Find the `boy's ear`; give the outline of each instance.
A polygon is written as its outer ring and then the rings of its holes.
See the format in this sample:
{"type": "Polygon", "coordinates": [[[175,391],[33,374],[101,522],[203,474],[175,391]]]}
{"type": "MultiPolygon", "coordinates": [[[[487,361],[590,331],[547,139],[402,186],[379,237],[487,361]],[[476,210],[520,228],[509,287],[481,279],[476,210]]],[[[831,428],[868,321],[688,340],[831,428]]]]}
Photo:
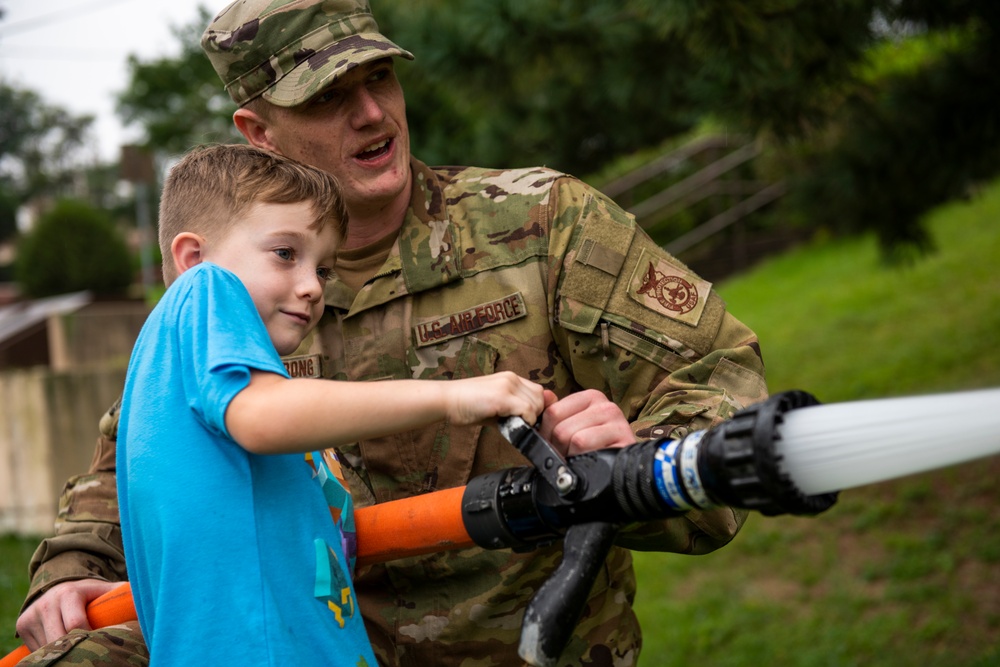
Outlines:
{"type": "Polygon", "coordinates": [[[175,237],[171,244],[171,255],[178,275],[203,261],[205,248],[205,238],[191,232],[182,232],[175,237]]]}

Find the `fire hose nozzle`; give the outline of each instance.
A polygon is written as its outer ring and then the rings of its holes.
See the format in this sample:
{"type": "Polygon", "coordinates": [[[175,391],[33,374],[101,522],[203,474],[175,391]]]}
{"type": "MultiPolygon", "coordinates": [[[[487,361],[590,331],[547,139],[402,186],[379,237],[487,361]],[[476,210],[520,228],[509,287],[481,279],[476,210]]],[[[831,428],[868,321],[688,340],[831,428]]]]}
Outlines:
{"type": "Polygon", "coordinates": [[[754,510],[770,516],[781,514],[817,515],[836,503],[837,492],[807,495],[781,469],[782,456],[777,451],[784,415],[791,410],[820,404],[810,393],[789,390],[736,413],[730,420],[679,439],[649,440],[618,449],[606,449],[571,457],[564,463],[575,479],[569,493],[559,484],[555,466],[541,464],[562,461],[536,431],[521,420],[501,424],[501,431],[512,436],[536,465],[499,471],[471,479],[463,498],[463,520],[471,538],[481,547],[525,550],[560,539],[571,525],[599,522],[622,525],[668,518],[691,510],[728,506],[754,510]]]}
{"type": "MultiPolygon", "coordinates": [[[[739,411],[733,418],[701,433],[697,449],[697,468],[704,492],[718,504],[754,510],[768,516],[784,514],[813,515],[823,512],[835,504],[838,496],[836,492],[811,495],[802,492],[782,469],[782,457],[775,446],[781,439],[781,427],[786,412],[819,404],[819,400],[807,392],[796,390],[774,395],[767,400],[739,411]]],[[[693,474],[684,466],[685,482],[689,485],[693,474]]]]}
{"type": "Polygon", "coordinates": [[[536,593],[525,612],[519,655],[529,664],[539,667],[553,667],[576,625],[566,620],[578,617],[597,572],[612,546],[618,529],[623,525],[666,518],[694,509],[705,509],[725,505],[757,510],[764,514],[818,514],[836,503],[836,492],[807,497],[781,470],[774,444],[781,437],[779,427],[786,411],[819,403],[812,395],[797,391],[781,394],[736,414],[732,419],[708,430],[693,433],[680,440],[653,440],[614,450],[602,450],[573,457],[564,462],[577,481],[567,489],[559,485],[554,464],[558,459],[548,442],[521,420],[501,424],[502,433],[537,466],[510,469],[472,479],[463,497],[463,520],[471,538],[482,547],[527,550],[563,538],[563,562],[536,593]]]}

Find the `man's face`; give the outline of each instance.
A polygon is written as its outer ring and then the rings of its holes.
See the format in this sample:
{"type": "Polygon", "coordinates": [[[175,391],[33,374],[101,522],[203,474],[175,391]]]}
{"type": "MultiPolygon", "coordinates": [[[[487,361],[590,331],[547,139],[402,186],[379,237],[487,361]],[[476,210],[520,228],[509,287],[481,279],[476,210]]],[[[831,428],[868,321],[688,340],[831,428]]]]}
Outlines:
{"type": "Polygon", "coordinates": [[[323,312],[323,291],[327,280],[332,276],[337,237],[331,222],[319,227],[311,225],[315,214],[312,201],[288,204],[256,203],[222,238],[205,244],[202,259],[219,265],[235,273],[246,287],[279,354],[286,355],[294,351],[319,320],[323,312]]]}
{"type": "Polygon", "coordinates": [[[335,176],[342,186],[349,209],[358,212],[382,209],[405,193],[410,180],[409,167],[410,151],[403,93],[394,73],[392,58],[387,58],[357,66],[303,105],[291,108],[271,107],[268,136],[277,151],[286,156],[321,169],[335,176]]]}

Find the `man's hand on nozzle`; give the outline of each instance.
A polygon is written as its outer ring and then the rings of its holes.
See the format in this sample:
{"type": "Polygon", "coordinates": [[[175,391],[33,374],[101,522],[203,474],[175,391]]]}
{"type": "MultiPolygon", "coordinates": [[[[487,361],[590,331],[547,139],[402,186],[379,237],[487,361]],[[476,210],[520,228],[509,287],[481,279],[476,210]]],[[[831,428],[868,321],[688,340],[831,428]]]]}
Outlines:
{"type": "Polygon", "coordinates": [[[30,651],[34,651],[41,647],[58,639],[75,628],[91,629],[87,618],[86,607],[89,602],[120,585],[120,582],[109,582],[91,579],[60,582],[39,597],[21,614],[16,623],[16,631],[30,651]]]}
{"type": "Polygon", "coordinates": [[[570,456],[611,447],[621,447],[636,443],[636,439],[625,416],[619,407],[598,390],[589,389],[571,394],[547,406],[542,416],[540,434],[565,456],[570,456]]]}

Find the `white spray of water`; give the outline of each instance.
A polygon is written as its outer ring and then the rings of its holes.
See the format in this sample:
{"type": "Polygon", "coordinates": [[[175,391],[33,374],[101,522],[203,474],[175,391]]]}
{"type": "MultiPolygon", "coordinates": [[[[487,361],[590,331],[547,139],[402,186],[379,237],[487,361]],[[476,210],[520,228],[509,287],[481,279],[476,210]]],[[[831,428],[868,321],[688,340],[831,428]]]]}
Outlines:
{"type": "Polygon", "coordinates": [[[780,436],[775,443],[776,452],[782,457],[779,467],[804,494],[814,495],[847,489],[972,460],[1000,453],[1000,389],[985,390],[902,398],[883,399],[814,406],[788,411],[778,429],[780,436]]]}

